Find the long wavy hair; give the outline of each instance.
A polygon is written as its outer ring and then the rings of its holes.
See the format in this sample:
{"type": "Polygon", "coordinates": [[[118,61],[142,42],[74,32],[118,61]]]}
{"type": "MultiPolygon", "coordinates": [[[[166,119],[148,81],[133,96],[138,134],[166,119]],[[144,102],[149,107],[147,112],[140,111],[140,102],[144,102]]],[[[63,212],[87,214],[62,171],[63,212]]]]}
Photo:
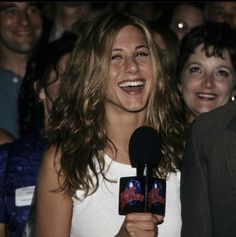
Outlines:
{"type": "Polygon", "coordinates": [[[60,190],[75,196],[76,189],[85,191],[85,197],[96,191],[99,185],[98,178],[99,173],[105,177],[104,166],[104,158],[102,152],[109,141],[104,125],[106,122],[104,102],[107,94],[109,77],[109,69],[112,53],[112,46],[115,38],[121,29],[127,25],[131,25],[136,27],[144,34],[149,48],[155,75],[155,81],[153,89],[148,102],[144,125],[150,126],[156,129],[161,134],[162,140],[162,153],[163,157],[157,173],[161,176],[165,177],[170,172],[175,172],[180,166],[182,155],[185,130],[183,115],[179,94],[177,89],[176,80],[170,77],[166,69],[168,61],[157,47],[153,39],[152,33],[141,19],[127,13],[107,13],[105,12],[91,18],[86,27],[82,27],[83,31],[80,32],[76,45],[69,59],[69,63],[65,74],[65,78],[60,95],[54,103],[50,119],[48,134],[49,143],[57,146],[61,153],[61,169],[58,175],[65,175],[65,182],[60,184],[60,190]]]}

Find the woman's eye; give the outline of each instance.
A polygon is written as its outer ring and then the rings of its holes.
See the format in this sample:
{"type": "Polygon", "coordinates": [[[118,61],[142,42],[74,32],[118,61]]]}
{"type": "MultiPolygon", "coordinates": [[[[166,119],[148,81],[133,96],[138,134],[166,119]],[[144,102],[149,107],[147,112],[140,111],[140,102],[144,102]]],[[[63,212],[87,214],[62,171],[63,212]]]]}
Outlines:
{"type": "Polygon", "coordinates": [[[113,55],[112,58],[112,60],[120,60],[121,58],[121,56],[119,55],[113,55]]]}
{"type": "Polygon", "coordinates": [[[138,57],[145,57],[149,56],[149,53],[143,52],[137,52],[136,55],[138,57]]]}
{"type": "Polygon", "coordinates": [[[192,66],[192,68],[191,66],[189,70],[190,72],[191,73],[200,73],[201,71],[199,67],[197,66],[192,66]]]}
{"type": "Polygon", "coordinates": [[[218,70],[216,73],[217,76],[226,77],[230,76],[228,75],[231,73],[226,70],[218,70]]]}

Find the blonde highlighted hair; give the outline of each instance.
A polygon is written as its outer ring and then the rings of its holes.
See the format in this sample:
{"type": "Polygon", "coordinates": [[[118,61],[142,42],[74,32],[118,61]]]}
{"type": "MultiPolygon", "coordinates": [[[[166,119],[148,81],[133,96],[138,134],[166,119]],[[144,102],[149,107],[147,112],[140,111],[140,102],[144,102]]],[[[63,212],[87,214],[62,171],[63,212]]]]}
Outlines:
{"type": "Polygon", "coordinates": [[[100,170],[104,177],[104,160],[101,152],[109,141],[104,125],[106,121],[104,103],[108,89],[109,71],[113,43],[116,36],[123,27],[130,25],[137,27],[145,36],[153,64],[155,78],[155,84],[147,106],[147,113],[145,119],[144,124],[152,127],[158,130],[162,138],[162,151],[163,157],[158,172],[160,176],[165,176],[170,172],[174,172],[179,168],[183,149],[184,133],[184,128],[180,98],[175,81],[168,72],[168,61],[159,49],[153,39],[152,33],[141,18],[125,13],[110,13],[104,12],[92,17],[85,22],[79,33],[78,39],[73,52],[70,57],[69,63],[67,67],[65,78],[60,95],[54,104],[50,120],[50,128],[47,133],[50,144],[56,144],[62,153],[61,162],[61,171],[66,177],[65,181],[61,186],[61,190],[67,191],[70,195],[74,195],[77,189],[84,190],[86,196],[94,192],[98,187],[98,174],[95,163],[98,162],[100,170]],[[97,182],[93,182],[92,175],[96,177],[97,182]]]}

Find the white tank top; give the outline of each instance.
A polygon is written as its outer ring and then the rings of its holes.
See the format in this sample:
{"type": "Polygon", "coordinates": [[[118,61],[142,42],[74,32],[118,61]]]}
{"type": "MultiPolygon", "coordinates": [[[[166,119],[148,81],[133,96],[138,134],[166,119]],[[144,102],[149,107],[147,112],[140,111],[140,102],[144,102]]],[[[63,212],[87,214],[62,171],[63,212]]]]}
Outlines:
{"type": "MultiPolygon", "coordinates": [[[[71,231],[70,237],[112,237],[117,234],[123,222],[125,217],[118,214],[119,194],[119,181],[120,177],[135,176],[136,174],[136,169],[131,167],[131,166],[114,161],[106,155],[104,155],[106,165],[108,169],[106,175],[106,177],[118,182],[112,183],[101,179],[98,190],[93,194],[82,201],[73,198],[73,211],[71,231]]],[[[180,174],[171,173],[167,179],[166,196],[166,209],[164,221],[162,224],[158,225],[158,237],[179,237],[181,228],[180,193],[180,174]]],[[[83,197],[83,192],[78,190],[75,194],[79,197],[83,197]]]]}

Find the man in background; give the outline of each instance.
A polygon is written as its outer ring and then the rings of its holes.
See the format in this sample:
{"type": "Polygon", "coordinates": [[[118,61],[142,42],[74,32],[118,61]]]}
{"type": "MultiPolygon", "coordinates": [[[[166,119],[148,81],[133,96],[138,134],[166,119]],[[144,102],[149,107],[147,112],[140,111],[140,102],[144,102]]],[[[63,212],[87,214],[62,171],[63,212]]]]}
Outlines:
{"type": "Polygon", "coordinates": [[[232,27],[236,28],[236,2],[219,2],[215,1],[217,2],[206,2],[205,7],[205,16],[207,20],[219,22],[225,22],[229,23],[232,27]]]}
{"type": "Polygon", "coordinates": [[[33,50],[39,42],[42,34],[43,26],[43,21],[41,11],[36,3],[30,2],[1,2],[0,5],[0,112],[0,128],[4,129],[15,137],[19,137],[18,114],[18,93],[23,76],[25,75],[26,65],[30,55],[33,50]]]}

